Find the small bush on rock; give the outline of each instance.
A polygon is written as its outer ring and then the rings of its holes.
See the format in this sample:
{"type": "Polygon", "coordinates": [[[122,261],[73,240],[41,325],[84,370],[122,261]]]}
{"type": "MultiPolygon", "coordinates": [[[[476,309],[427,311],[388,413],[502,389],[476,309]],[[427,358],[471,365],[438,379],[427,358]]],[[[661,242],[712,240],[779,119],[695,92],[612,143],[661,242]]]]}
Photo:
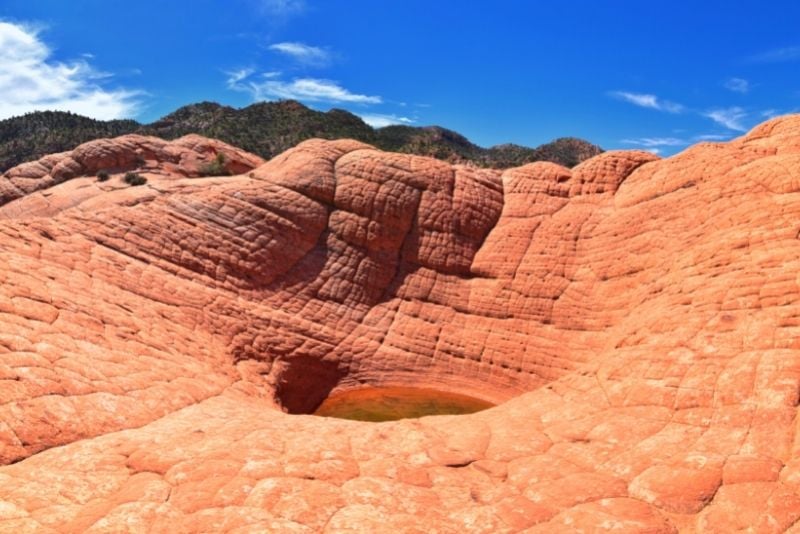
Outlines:
{"type": "Polygon", "coordinates": [[[127,172],[123,178],[126,183],[132,186],[144,185],[147,181],[147,179],[139,174],[134,172],[127,172]]]}
{"type": "Polygon", "coordinates": [[[110,175],[108,171],[104,170],[99,170],[96,175],[97,181],[102,182],[103,182],[107,181],[110,177],[110,175]]]}
{"type": "Polygon", "coordinates": [[[210,176],[226,176],[231,174],[225,167],[226,159],[224,153],[218,153],[214,161],[208,164],[201,166],[198,171],[200,175],[205,177],[210,176]]]}

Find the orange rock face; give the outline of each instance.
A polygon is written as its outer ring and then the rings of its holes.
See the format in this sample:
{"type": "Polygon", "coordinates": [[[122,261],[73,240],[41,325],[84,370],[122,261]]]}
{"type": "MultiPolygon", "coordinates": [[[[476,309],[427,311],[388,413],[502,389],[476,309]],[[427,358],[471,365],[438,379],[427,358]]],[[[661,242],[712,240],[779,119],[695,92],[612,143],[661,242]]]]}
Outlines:
{"type": "Polygon", "coordinates": [[[701,144],[664,161],[644,152],[608,152],[571,170],[541,162],[502,172],[462,167],[416,156],[383,153],[353,141],[308,141],[266,163],[227,145],[193,136],[170,143],[136,136],[96,142],[13,169],[0,182],[0,532],[599,532],[672,532],[797,531],[800,518],[800,285],[800,115],[772,120],[728,144],[701,144]],[[484,412],[373,424],[307,416],[329,393],[363,385],[431,388],[476,396],[500,405],[484,412]],[[221,151],[235,177],[193,178],[221,151]],[[127,187],[118,174],[137,168],[149,179],[145,186],[127,187]],[[113,172],[107,183],[93,178],[100,168],[113,172]]]}

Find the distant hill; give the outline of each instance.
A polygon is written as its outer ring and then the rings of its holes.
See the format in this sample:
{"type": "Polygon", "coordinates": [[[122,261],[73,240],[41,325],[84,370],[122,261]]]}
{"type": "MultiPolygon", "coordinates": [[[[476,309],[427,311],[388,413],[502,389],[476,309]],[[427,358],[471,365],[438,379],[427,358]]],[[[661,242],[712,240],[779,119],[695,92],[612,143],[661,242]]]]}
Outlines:
{"type": "Polygon", "coordinates": [[[384,127],[375,131],[376,137],[374,144],[383,150],[424,155],[454,162],[463,162],[470,161],[482,167],[503,168],[513,167],[536,161],[552,161],[568,167],[572,167],[604,151],[597,146],[578,138],[561,138],[535,148],[531,148],[513,144],[498,145],[487,149],[476,145],[460,134],[437,126],[423,127],[414,127],[399,125],[384,127]]]}
{"type": "Polygon", "coordinates": [[[21,116],[0,121],[0,172],[26,161],[35,160],[49,154],[66,151],[84,142],[99,138],[114,137],[135,131],[140,128],[140,124],[131,120],[99,121],[71,113],[51,111],[31,113],[21,116]]]}
{"type": "Polygon", "coordinates": [[[357,116],[347,111],[335,109],[325,112],[313,110],[295,101],[257,103],[240,109],[209,102],[185,106],[150,124],[141,124],[133,120],[99,121],[66,112],[36,112],[0,121],[0,172],[23,162],[37,159],[47,154],[69,150],[82,143],[97,138],[112,137],[129,133],[139,133],[172,139],[191,133],[218,139],[269,159],[306,139],[317,137],[326,139],[353,138],[373,145],[383,150],[424,155],[459,163],[471,162],[482,167],[505,168],[541,160],[551,161],[571,167],[601,152],[600,148],[580,139],[564,138],[533,148],[510,144],[487,148],[478,147],[460,134],[437,126],[415,127],[402,125],[373,129],[357,116]]]}
{"type": "Polygon", "coordinates": [[[487,154],[485,165],[493,167],[504,168],[522,165],[532,161],[552,161],[570,168],[604,151],[599,147],[581,139],[570,137],[557,139],[533,149],[519,145],[511,144],[497,145],[486,150],[487,154]]]}
{"type": "Polygon", "coordinates": [[[375,131],[357,116],[346,111],[334,109],[327,112],[313,110],[295,101],[279,101],[258,103],[239,109],[208,102],[185,106],[153,123],[142,127],[140,132],[168,139],[172,139],[191,133],[218,139],[268,159],[307,139],[316,137],[329,139],[350,138],[373,143],[375,131]]]}

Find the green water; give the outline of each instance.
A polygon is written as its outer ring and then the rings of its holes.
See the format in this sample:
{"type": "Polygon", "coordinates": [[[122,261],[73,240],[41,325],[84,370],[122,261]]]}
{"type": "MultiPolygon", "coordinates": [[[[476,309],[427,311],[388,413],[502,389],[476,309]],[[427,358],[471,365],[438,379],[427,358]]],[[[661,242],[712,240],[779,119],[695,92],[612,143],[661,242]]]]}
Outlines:
{"type": "Polygon", "coordinates": [[[492,407],[491,403],[468,396],[435,390],[398,387],[388,387],[374,388],[370,387],[346,391],[329,396],[313,414],[320,416],[374,422],[388,421],[409,418],[417,418],[430,415],[457,415],[473,413],[492,407]]]}

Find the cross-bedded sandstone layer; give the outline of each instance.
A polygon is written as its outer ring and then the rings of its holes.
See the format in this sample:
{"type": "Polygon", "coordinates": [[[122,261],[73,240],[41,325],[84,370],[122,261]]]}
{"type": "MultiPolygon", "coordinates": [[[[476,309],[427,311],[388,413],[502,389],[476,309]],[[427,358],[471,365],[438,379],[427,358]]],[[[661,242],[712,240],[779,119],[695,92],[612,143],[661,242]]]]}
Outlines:
{"type": "Polygon", "coordinates": [[[0,531],[283,532],[667,532],[800,531],[800,434],[797,417],[800,392],[800,115],[771,120],[729,144],[701,144],[665,161],[643,152],[606,152],[571,170],[541,162],[502,172],[455,166],[422,157],[384,153],[354,141],[308,141],[266,163],[226,145],[194,136],[170,143],[136,136],[101,141],[9,171],[0,182],[0,458],[0,531]],[[362,384],[430,387],[469,394],[502,404],[485,412],[374,424],[303,416],[332,391],[362,384]],[[148,185],[126,188],[118,175],[98,184],[93,173],[144,168],[148,185]],[[237,176],[192,179],[220,151],[237,176]]]}

